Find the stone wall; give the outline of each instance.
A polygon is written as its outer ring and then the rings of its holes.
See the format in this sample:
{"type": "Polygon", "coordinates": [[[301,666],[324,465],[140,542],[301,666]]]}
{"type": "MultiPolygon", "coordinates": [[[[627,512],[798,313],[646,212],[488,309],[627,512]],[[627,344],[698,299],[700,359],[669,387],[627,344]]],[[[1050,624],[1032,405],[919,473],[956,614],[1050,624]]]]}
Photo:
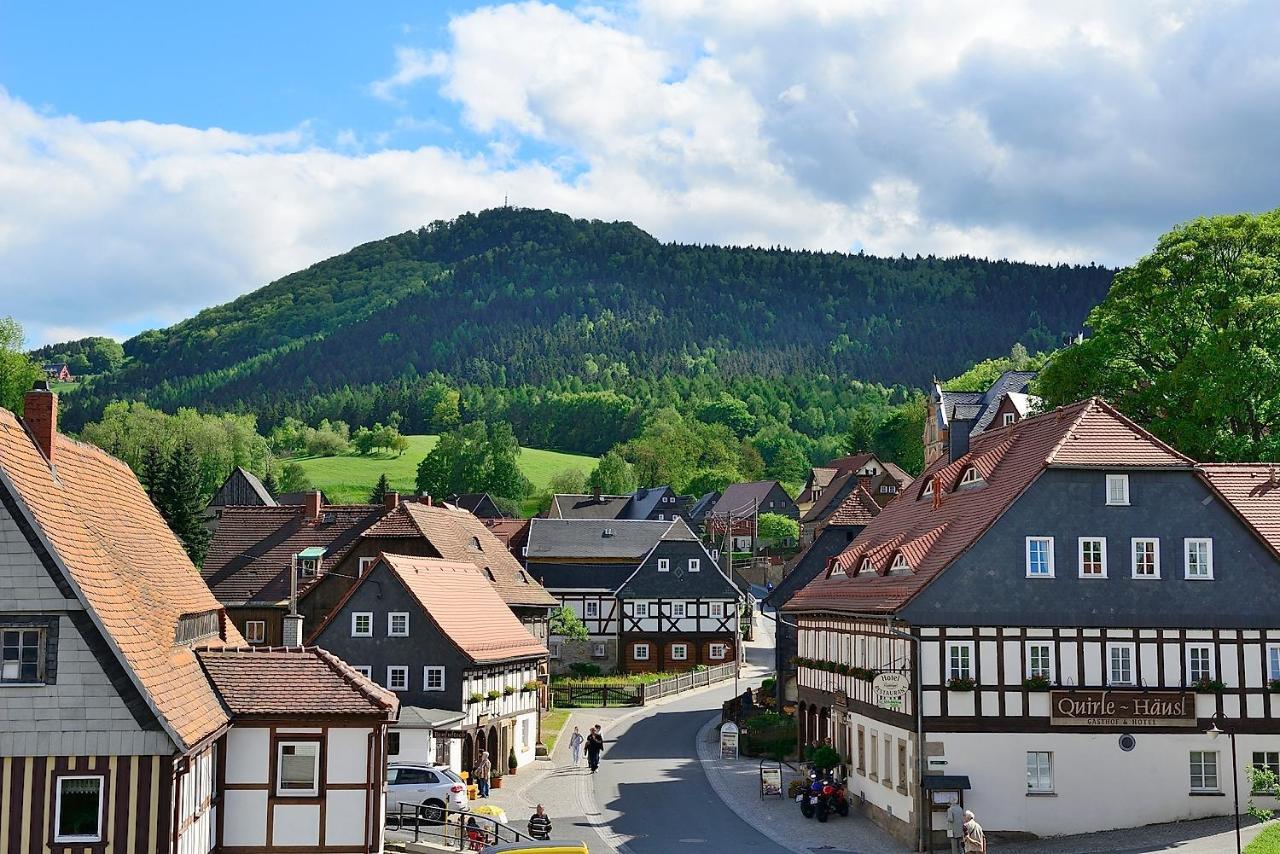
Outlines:
{"type": "Polygon", "coordinates": [[[559,657],[552,657],[549,662],[549,670],[552,676],[570,673],[570,666],[575,663],[589,663],[598,666],[603,674],[613,674],[618,666],[618,643],[616,637],[602,640],[568,640],[552,636],[551,644],[559,644],[559,657]],[[600,643],[605,647],[603,656],[593,655],[600,643]]]}

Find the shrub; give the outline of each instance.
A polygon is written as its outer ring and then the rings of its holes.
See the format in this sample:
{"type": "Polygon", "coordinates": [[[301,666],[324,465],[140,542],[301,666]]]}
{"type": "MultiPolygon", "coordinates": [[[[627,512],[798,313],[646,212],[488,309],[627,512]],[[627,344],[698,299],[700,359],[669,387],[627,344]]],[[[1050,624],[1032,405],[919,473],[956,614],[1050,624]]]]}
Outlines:
{"type": "Polygon", "coordinates": [[[972,678],[966,677],[953,677],[947,681],[947,689],[957,691],[974,691],[976,684],[972,678]]]}
{"type": "Polygon", "coordinates": [[[536,680],[531,680],[526,682],[525,682],[521,689],[522,692],[536,692],[541,684],[536,680]]]}
{"type": "Polygon", "coordinates": [[[1038,692],[1042,692],[1050,690],[1052,686],[1050,680],[1041,674],[1025,678],[1022,685],[1029,691],[1038,692]]]}
{"type": "Polygon", "coordinates": [[[788,799],[793,801],[803,792],[807,790],[810,781],[803,779],[794,779],[789,782],[788,786],[787,795],[788,799]]]}
{"type": "Polygon", "coordinates": [[[760,689],[762,693],[772,696],[776,690],[776,680],[773,678],[765,678],[761,683],[760,689]]]}
{"type": "Polygon", "coordinates": [[[575,676],[586,678],[594,677],[598,677],[602,675],[602,670],[598,665],[587,662],[577,662],[570,665],[570,672],[575,676]]]}
{"type": "Polygon", "coordinates": [[[812,760],[814,767],[825,770],[830,770],[838,767],[842,763],[838,754],[833,748],[824,745],[815,749],[813,753],[812,760]]]}

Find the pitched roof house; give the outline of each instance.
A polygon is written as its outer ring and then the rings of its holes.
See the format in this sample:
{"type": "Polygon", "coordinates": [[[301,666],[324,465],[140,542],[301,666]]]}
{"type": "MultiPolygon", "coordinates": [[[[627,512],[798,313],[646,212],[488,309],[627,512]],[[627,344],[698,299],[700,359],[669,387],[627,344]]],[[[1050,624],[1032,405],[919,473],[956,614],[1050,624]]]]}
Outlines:
{"type": "Polygon", "coordinates": [[[229,506],[276,506],[277,502],[256,475],[240,466],[236,466],[208,502],[207,507],[211,509],[229,506]]]}
{"type": "Polygon", "coordinates": [[[1008,426],[1025,417],[1039,404],[1039,399],[1030,393],[1030,385],[1037,375],[1035,371],[1005,371],[986,391],[945,391],[935,378],[928,401],[923,438],[926,468],[938,459],[949,455],[952,442],[963,451],[972,436],[977,436],[989,428],[1008,426]]]}
{"type": "Polygon", "coordinates": [[[685,516],[692,498],[678,496],[669,485],[648,488],[642,487],[627,495],[602,495],[598,491],[592,494],[555,494],[546,517],[554,519],[594,519],[649,520],[665,521],[685,516]]]}
{"type": "Polygon", "coordinates": [[[449,497],[446,502],[470,513],[480,519],[500,519],[508,517],[498,506],[491,496],[486,493],[470,493],[466,494],[457,494],[449,497]]]}
{"type": "MultiPolygon", "coordinates": [[[[238,654],[244,642],[127,466],[100,450],[57,433],[57,396],[40,385],[27,395],[22,420],[0,408],[0,539],[8,545],[0,551],[0,688],[9,700],[0,710],[0,753],[12,771],[0,790],[4,815],[26,831],[5,849],[20,854],[79,851],[133,838],[133,851],[209,851],[220,845],[242,844],[275,851],[266,827],[270,811],[291,821],[291,835],[302,845],[330,844],[335,851],[364,851],[381,836],[381,777],[377,736],[396,715],[396,702],[336,662],[277,683],[294,701],[286,717],[269,703],[258,704],[209,672],[202,658],[238,654]],[[282,746],[316,742],[326,729],[355,733],[359,740],[335,741],[326,756],[314,751],[293,767],[299,774],[272,781],[265,772],[282,746]],[[229,798],[217,811],[192,792],[223,792],[230,774],[257,764],[262,767],[261,796],[252,801],[229,798]],[[376,771],[352,777],[349,789],[333,800],[324,785],[323,763],[376,771]],[[342,713],[295,737],[298,715],[328,714],[333,691],[348,691],[354,698],[342,713]],[[314,813],[316,805],[347,826],[328,840],[314,813]],[[289,785],[309,772],[309,808],[295,813],[299,802],[289,785]],[[231,770],[216,760],[230,750],[244,761],[231,770]]],[[[290,665],[321,655],[312,649],[277,652],[290,665]]]]}

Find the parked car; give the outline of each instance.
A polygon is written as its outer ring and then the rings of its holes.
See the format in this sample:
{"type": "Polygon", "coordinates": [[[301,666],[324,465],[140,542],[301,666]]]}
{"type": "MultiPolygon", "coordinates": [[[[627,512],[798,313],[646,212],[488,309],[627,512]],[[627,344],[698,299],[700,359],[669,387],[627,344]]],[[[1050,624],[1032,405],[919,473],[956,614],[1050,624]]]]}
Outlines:
{"type": "Polygon", "coordinates": [[[402,805],[420,805],[430,808],[419,813],[423,819],[435,825],[444,821],[446,811],[465,812],[469,809],[466,785],[462,779],[450,769],[443,766],[409,763],[393,763],[389,766],[387,782],[387,813],[391,815],[398,813],[402,805]]]}

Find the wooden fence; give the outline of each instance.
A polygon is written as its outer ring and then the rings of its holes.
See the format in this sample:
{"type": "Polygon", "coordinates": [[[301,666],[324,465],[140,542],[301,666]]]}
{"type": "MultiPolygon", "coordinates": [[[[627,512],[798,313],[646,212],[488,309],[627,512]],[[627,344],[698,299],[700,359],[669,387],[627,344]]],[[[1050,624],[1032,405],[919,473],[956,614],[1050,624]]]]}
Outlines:
{"type": "Polygon", "coordinates": [[[657,699],[733,678],[735,664],[724,664],[698,671],[691,671],[648,684],[627,683],[623,682],[587,685],[564,684],[551,686],[552,702],[553,707],[585,707],[640,706],[657,699]]]}

